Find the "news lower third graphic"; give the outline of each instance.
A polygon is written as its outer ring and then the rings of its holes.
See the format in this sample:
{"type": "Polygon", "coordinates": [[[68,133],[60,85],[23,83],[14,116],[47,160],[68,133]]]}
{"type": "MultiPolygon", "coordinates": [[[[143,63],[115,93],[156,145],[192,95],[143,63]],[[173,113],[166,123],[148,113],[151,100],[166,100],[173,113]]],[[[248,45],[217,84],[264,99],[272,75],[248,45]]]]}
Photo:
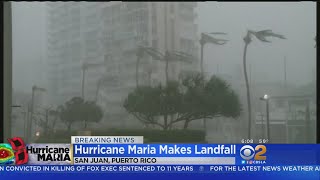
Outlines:
{"type": "Polygon", "coordinates": [[[317,154],[320,150],[320,145],[261,144],[144,144],[143,136],[72,136],[70,140],[71,144],[24,144],[23,140],[19,137],[8,139],[8,143],[0,145],[0,173],[31,172],[53,173],[74,172],[90,172],[94,173],[98,172],[103,173],[108,172],[129,173],[133,172],[150,173],[182,173],[186,172],[201,173],[225,173],[229,172],[244,173],[251,173],[256,176],[263,172],[264,173],[292,174],[303,172],[311,177],[318,177],[320,171],[319,158],[317,154]]]}
{"type": "Polygon", "coordinates": [[[20,165],[24,164],[33,165],[71,165],[71,159],[72,155],[70,149],[70,144],[31,144],[25,145],[23,140],[18,137],[8,139],[8,143],[4,144],[0,144],[0,165],[20,165]]]}

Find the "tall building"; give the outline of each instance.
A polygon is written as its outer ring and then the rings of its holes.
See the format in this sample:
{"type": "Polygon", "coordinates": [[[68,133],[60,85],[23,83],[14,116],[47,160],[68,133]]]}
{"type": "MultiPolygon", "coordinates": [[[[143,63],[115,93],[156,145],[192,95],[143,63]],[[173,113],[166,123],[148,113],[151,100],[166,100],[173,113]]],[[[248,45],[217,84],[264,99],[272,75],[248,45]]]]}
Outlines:
{"type": "MultiPolygon", "coordinates": [[[[47,2],[47,41],[48,77],[49,87],[52,97],[52,101],[57,104],[61,104],[62,102],[75,96],[82,96],[82,65],[85,63],[102,63],[104,56],[102,52],[103,47],[101,42],[102,36],[101,31],[102,27],[102,23],[100,23],[99,5],[95,2],[90,3],[86,2],[47,2]]],[[[99,74],[103,72],[100,68],[94,70],[90,69],[86,70],[84,95],[85,99],[87,95],[92,95],[96,86],[93,79],[97,79],[99,74]]],[[[88,98],[93,98],[89,96],[88,98]]]]}
{"type": "MultiPolygon", "coordinates": [[[[81,96],[82,88],[82,63],[96,64],[86,70],[84,80],[84,98],[94,100],[96,95],[98,102],[105,111],[105,120],[110,124],[122,126],[128,125],[125,120],[130,119],[123,106],[123,102],[129,92],[135,88],[136,56],[136,49],[138,45],[145,45],[155,48],[163,53],[167,51],[183,51],[198,57],[196,15],[195,10],[196,2],[76,2],[49,2],[48,7],[48,43],[49,81],[54,92],[53,99],[60,103],[74,96],[81,96]],[[98,79],[104,79],[103,83],[98,87],[98,79]]],[[[156,85],[165,81],[165,63],[146,56],[140,62],[139,80],[141,84],[156,85]]],[[[180,72],[198,69],[198,61],[188,64],[181,62],[170,62],[169,79],[177,79],[180,72]]]]}

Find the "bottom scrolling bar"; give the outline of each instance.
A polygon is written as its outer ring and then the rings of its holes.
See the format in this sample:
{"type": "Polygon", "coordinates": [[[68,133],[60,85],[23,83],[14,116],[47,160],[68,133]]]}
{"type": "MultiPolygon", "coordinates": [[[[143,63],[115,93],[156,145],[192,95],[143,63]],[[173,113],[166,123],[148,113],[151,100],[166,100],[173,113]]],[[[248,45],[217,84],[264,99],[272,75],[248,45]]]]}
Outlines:
{"type": "Polygon", "coordinates": [[[50,173],[57,172],[55,173],[76,172],[92,172],[101,173],[105,172],[120,173],[135,173],[133,172],[142,173],[162,172],[169,173],[173,172],[176,173],[182,172],[201,173],[233,173],[287,173],[299,173],[303,172],[306,174],[315,174],[319,175],[320,171],[320,165],[294,165],[286,166],[266,165],[262,166],[252,165],[23,165],[19,166],[0,166],[0,174],[2,173],[19,172],[23,173],[27,172],[50,173]]]}

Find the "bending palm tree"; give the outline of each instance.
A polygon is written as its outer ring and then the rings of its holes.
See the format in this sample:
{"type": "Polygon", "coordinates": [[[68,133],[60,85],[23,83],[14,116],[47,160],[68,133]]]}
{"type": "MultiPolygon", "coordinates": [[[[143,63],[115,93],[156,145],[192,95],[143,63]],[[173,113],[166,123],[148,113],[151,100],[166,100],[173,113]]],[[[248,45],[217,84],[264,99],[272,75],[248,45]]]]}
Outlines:
{"type": "Polygon", "coordinates": [[[226,35],[226,33],[222,32],[215,32],[211,33],[205,34],[207,33],[201,33],[200,46],[201,44],[201,58],[200,56],[201,64],[201,72],[202,76],[204,72],[203,63],[203,57],[204,45],[208,43],[219,45],[223,45],[229,40],[221,39],[217,39],[213,37],[212,37],[209,35],[208,34],[220,34],[226,35]]]}
{"type": "Polygon", "coordinates": [[[183,52],[177,51],[172,51],[170,52],[168,51],[164,54],[155,49],[156,48],[146,47],[140,46],[138,49],[138,58],[136,66],[136,77],[137,87],[138,85],[138,73],[139,63],[140,59],[143,55],[145,53],[151,56],[154,60],[158,60],[162,61],[166,63],[165,65],[166,83],[167,84],[169,79],[168,74],[169,65],[169,61],[183,61],[189,63],[191,63],[193,58],[193,56],[183,52]]]}
{"type": "MultiPolygon", "coordinates": [[[[218,39],[214,38],[207,34],[221,34],[226,35],[226,33],[222,32],[213,32],[215,33],[211,33],[205,34],[207,33],[201,33],[201,37],[200,41],[201,49],[200,66],[201,70],[201,74],[204,78],[204,74],[203,59],[204,45],[208,43],[219,45],[223,45],[228,41],[223,39],[218,39]]],[[[203,121],[203,128],[206,129],[206,118],[204,118],[203,121]]]]}
{"type": "Polygon", "coordinates": [[[247,34],[244,38],[245,45],[244,50],[243,59],[243,63],[244,73],[246,85],[247,95],[248,113],[248,137],[250,140],[251,136],[251,114],[252,116],[251,110],[250,91],[249,87],[249,83],[247,73],[246,62],[247,48],[249,44],[250,44],[252,40],[252,36],[254,36],[258,39],[263,42],[272,42],[265,39],[268,37],[276,37],[282,39],[287,39],[282,35],[280,35],[272,32],[272,30],[253,31],[249,30],[248,29],[247,34]]]}
{"type": "Polygon", "coordinates": [[[86,63],[86,62],[82,64],[82,76],[83,74],[82,79],[82,92],[81,90],[82,96],[81,96],[84,100],[84,90],[85,86],[84,88],[85,84],[85,74],[89,67],[90,68],[105,67],[101,65],[105,65],[104,64],[103,62],[95,63],[86,63]]]}

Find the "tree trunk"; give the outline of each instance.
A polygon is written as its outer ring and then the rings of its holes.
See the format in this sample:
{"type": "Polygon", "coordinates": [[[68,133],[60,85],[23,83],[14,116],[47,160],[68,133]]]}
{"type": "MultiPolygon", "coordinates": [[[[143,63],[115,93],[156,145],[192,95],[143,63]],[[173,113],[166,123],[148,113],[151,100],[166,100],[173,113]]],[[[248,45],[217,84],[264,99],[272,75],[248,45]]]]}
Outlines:
{"type": "Polygon", "coordinates": [[[246,59],[247,49],[248,43],[245,43],[243,59],[243,63],[244,73],[246,85],[247,97],[248,113],[248,139],[252,138],[251,137],[251,103],[249,83],[248,78],[246,64],[246,59]]]}
{"type": "Polygon", "coordinates": [[[200,60],[202,61],[200,61],[201,75],[205,74],[204,73],[203,60],[203,54],[204,48],[204,44],[201,44],[201,52],[200,56],[201,54],[200,60]]]}
{"type": "MultiPolygon", "coordinates": [[[[204,46],[204,43],[202,42],[200,42],[201,48],[201,58],[200,56],[201,60],[200,62],[201,64],[200,63],[201,70],[201,74],[204,78],[204,70],[203,63],[204,59],[203,61],[204,46]]],[[[203,118],[203,129],[206,130],[206,125],[207,127],[206,123],[207,125],[206,120],[206,118],[203,118]]]]}
{"type": "Polygon", "coordinates": [[[166,114],[164,117],[164,130],[168,130],[168,116],[166,114]]]}
{"type": "Polygon", "coordinates": [[[168,85],[168,81],[169,79],[168,75],[169,63],[169,59],[168,55],[165,59],[166,63],[165,66],[166,80],[166,85],[168,85]]]}
{"type": "Polygon", "coordinates": [[[184,128],[182,129],[186,130],[188,127],[190,121],[186,120],[184,124],[184,128]]]}
{"type": "Polygon", "coordinates": [[[172,128],[172,123],[174,119],[174,114],[173,114],[171,115],[170,116],[170,120],[168,129],[171,130],[172,128]]]}

